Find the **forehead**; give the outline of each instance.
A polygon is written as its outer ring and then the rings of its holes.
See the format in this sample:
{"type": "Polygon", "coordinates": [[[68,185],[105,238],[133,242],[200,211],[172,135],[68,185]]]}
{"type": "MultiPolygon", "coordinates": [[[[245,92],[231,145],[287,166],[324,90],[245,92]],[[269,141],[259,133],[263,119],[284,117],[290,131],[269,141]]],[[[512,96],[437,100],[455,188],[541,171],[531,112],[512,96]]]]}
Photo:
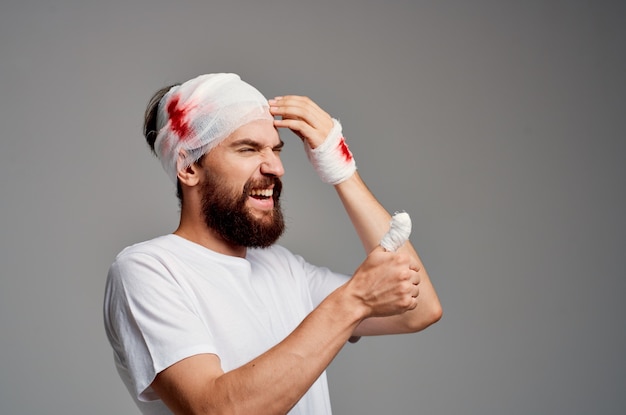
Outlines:
{"type": "Polygon", "coordinates": [[[281,143],[278,131],[271,120],[256,120],[243,125],[238,128],[219,144],[218,147],[226,147],[233,144],[241,140],[252,140],[259,143],[260,145],[275,146],[281,143]]]}

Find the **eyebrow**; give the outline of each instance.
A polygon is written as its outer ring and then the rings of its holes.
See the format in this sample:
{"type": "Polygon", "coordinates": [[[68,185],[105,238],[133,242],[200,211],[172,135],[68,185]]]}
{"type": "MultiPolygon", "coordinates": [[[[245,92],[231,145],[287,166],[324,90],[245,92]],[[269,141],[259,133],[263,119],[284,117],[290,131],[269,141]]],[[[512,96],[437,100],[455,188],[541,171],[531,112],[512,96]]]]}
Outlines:
{"type": "MultiPolygon", "coordinates": [[[[246,138],[242,138],[244,139],[237,140],[230,144],[230,147],[249,146],[257,150],[266,147],[257,141],[252,139],[246,138]]],[[[275,146],[271,148],[274,150],[279,150],[283,148],[285,144],[281,139],[279,143],[275,146]]]]}

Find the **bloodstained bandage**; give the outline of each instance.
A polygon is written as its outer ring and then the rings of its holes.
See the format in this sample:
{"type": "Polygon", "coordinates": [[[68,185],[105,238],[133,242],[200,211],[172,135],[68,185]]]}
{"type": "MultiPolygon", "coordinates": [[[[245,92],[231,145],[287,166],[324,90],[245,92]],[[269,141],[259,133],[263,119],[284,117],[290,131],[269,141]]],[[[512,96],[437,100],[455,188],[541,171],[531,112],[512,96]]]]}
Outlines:
{"type": "Polygon", "coordinates": [[[273,121],[267,100],[258,90],[240,79],[238,75],[230,73],[217,73],[201,75],[182,84],[172,87],[159,102],[157,120],[157,136],[155,142],[155,151],[169,177],[176,184],[178,172],[193,164],[238,128],[252,121],[259,120],[273,121]]]}
{"type": "Polygon", "coordinates": [[[176,96],[169,103],[167,107],[167,111],[170,119],[171,127],[172,131],[178,134],[178,135],[181,140],[185,140],[189,135],[191,131],[189,120],[187,116],[189,112],[189,107],[183,107],[180,105],[180,97],[176,96]]]}
{"type": "Polygon", "coordinates": [[[341,137],[340,143],[339,144],[340,150],[346,162],[350,162],[353,158],[353,156],[346,142],[344,137],[341,137]]]}
{"type": "Polygon", "coordinates": [[[333,127],[323,143],[317,147],[313,149],[305,142],[305,148],[308,158],[323,182],[334,185],[341,183],[351,177],[356,170],[356,165],[352,154],[342,134],[342,127],[338,120],[333,118],[333,127]]]}

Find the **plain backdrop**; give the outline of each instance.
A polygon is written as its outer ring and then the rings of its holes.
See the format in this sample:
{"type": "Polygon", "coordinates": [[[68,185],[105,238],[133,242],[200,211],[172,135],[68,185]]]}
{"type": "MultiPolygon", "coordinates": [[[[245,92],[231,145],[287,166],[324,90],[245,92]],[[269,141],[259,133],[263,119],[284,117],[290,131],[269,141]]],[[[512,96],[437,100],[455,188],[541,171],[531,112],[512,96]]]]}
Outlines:
{"type": "MultiPolygon", "coordinates": [[[[0,414],[137,414],[136,410],[116,372],[102,323],[102,297],[107,268],[124,246],[173,231],[179,212],[172,185],[140,135],[145,105],[154,90],[208,72],[236,72],[269,97],[284,94],[307,94],[341,121],[361,174],[387,209],[409,211],[415,224],[411,239],[420,253],[443,303],[444,315],[440,323],[416,335],[367,338],[344,348],[328,370],[335,414],[431,414],[435,415],[626,414],[626,290],[624,258],[626,235],[626,1],[399,1],[317,0],[313,1],[3,0],[0,9],[0,414]]],[[[289,228],[280,243],[313,262],[350,274],[365,256],[332,188],[321,183],[308,164],[297,136],[286,132],[284,204],[289,228]]]]}

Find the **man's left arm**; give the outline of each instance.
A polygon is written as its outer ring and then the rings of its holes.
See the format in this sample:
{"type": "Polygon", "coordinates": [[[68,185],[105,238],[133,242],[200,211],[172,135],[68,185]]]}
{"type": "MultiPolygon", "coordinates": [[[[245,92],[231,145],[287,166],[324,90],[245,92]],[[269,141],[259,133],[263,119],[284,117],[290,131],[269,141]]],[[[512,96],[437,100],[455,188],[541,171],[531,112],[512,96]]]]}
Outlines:
{"type": "MultiPolygon", "coordinates": [[[[443,312],[437,295],[426,270],[418,254],[408,240],[403,246],[398,249],[397,254],[406,255],[411,258],[412,268],[416,269],[420,277],[418,302],[416,308],[399,315],[381,318],[372,318],[364,320],[355,331],[354,336],[405,333],[420,331],[439,320],[443,312]]],[[[369,252],[376,247],[389,228],[391,216],[377,200],[356,171],[349,179],[335,186],[337,192],[354,226],[366,252],[369,252]]]]}
{"type": "MultiPolygon", "coordinates": [[[[389,228],[391,216],[378,201],[367,187],[357,172],[351,173],[345,178],[339,177],[347,170],[331,169],[331,174],[318,171],[323,178],[334,186],[349,216],[367,254],[376,247],[389,228]]],[[[417,271],[420,277],[418,303],[415,309],[396,316],[370,318],[361,322],[354,332],[354,336],[407,333],[419,331],[438,321],[443,312],[437,295],[420,258],[413,246],[408,241],[397,251],[397,255],[405,255],[410,258],[411,268],[417,271]]],[[[275,127],[288,128],[301,138],[310,149],[318,148],[327,138],[332,130],[338,126],[328,114],[307,97],[295,96],[285,96],[270,100],[271,113],[282,118],[275,120],[275,127]]],[[[340,146],[346,145],[341,141],[340,146]]],[[[342,150],[347,151],[347,147],[342,150]]]]}

